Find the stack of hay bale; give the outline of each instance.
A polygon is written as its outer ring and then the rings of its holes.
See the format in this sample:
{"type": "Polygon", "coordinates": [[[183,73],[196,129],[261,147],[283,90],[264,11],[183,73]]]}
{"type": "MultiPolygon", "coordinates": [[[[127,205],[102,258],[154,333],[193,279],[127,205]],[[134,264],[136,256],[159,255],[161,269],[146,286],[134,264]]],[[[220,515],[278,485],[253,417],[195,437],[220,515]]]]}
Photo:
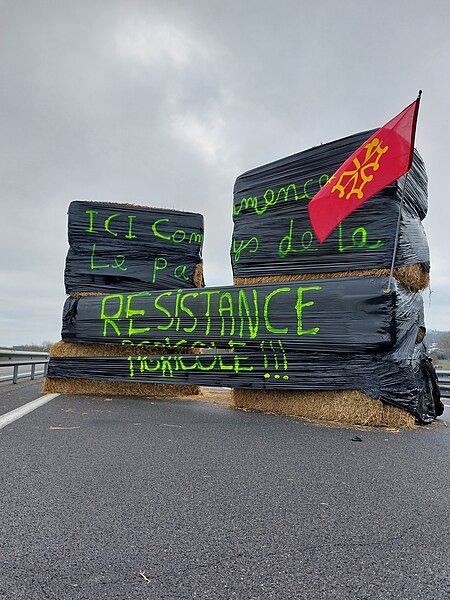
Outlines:
{"type": "MultiPolygon", "coordinates": [[[[154,289],[204,287],[203,274],[202,251],[204,228],[202,214],[155,208],[124,203],[73,201],[68,208],[68,230],[69,248],[66,260],[65,277],[66,292],[72,297],[99,295],[103,293],[138,292],[154,289]]],[[[97,344],[59,342],[50,349],[50,356],[63,359],[72,375],[70,379],[44,379],[44,391],[53,393],[160,396],[172,397],[199,394],[198,385],[179,385],[88,380],[76,379],[76,359],[82,357],[105,357],[133,356],[141,353],[140,345],[121,341],[117,344],[97,344]]],[[[196,349],[166,347],[171,354],[195,354],[196,349]]],[[[161,354],[161,349],[145,343],[146,354],[161,354]]]]}
{"type": "Polygon", "coordinates": [[[73,358],[69,364],[64,358],[51,358],[47,377],[55,379],[79,379],[102,381],[195,384],[244,388],[241,397],[253,402],[252,407],[264,408],[256,402],[281,402],[280,412],[296,413],[301,402],[301,410],[321,408],[321,417],[331,419],[329,410],[339,408],[338,417],[342,420],[351,408],[351,417],[359,422],[378,424],[380,405],[383,418],[406,417],[404,411],[386,409],[381,401],[403,408],[422,422],[429,422],[437,415],[432,373],[422,343],[416,344],[419,328],[423,325],[421,295],[404,289],[395,283],[387,293],[389,278],[384,276],[353,276],[303,281],[235,286],[219,289],[175,290],[69,298],[64,307],[62,336],[65,343],[115,343],[119,336],[125,343],[164,345],[195,347],[232,348],[233,354],[216,353],[212,356],[172,355],[161,348],[161,353],[148,356],[144,348],[139,356],[73,358]],[[337,392],[330,400],[327,394],[312,396],[299,394],[297,390],[337,392]],[[261,394],[261,388],[277,392],[261,394]],[[289,389],[296,392],[290,396],[286,394],[289,389]],[[259,390],[253,396],[248,390],[259,390]]]}
{"type": "Polygon", "coordinates": [[[369,275],[380,278],[380,295],[389,272],[394,252],[397,223],[400,216],[400,232],[395,260],[394,287],[400,293],[410,293],[414,308],[406,320],[396,316],[397,339],[393,347],[386,353],[351,354],[338,356],[330,352],[302,356],[311,371],[311,384],[295,390],[257,390],[241,388],[232,390],[236,407],[356,424],[414,427],[415,419],[426,421],[440,410],[438,392],[422,341],[425,331],[420,291],[428,286],[430,269],[428,245],[422,223],[427,211],[427,177],[422,159],[416,150],[408,178],[402,177],[367,201],[343,221],[323,244],[319,243],[312,230],[307,209],[308,203],[346,159],[370,137],[373,131],[367,131],[316,147],[249,171],[238,177],[235,183],[233,209],[234,227],[231,254],[235,285],[369,275]],[[343,390],[339,364],[356,365],[360,359],[369,360],[373,368],[374,385],[354,386],[354,379],[347,390],[343,390]],[[320,371],[328,366],[333,364],[340,383],[334,390],[328,377],[325,384],[320,385],[320,371]],[[404,191],[404,203],[400,202],[404,191]]]}

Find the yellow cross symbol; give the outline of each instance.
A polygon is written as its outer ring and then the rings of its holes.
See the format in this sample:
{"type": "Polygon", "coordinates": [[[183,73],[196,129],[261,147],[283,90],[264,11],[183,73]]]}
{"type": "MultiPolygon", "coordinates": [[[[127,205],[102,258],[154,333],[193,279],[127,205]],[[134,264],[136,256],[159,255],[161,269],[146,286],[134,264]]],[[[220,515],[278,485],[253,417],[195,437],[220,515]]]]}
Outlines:
{"type": "Polygon", "coordinates": [[[342,173],[337,183],[333,186],[332,191],[338,190],[340,199],[346,194],[346,199],[349,200],[352,194],[356,194],[358,199],[363,198],[363,187],[373,179],[373,174],[365,173],[371,169],[373,173],[379,169],[379,163],[381,156],[387,152],[389,148],[388,146],[382,147],[382,142],[376,137],[369,143],[365,145],[366,151],[365,157],[362,164],[356,157],[353,159],[354,169],[342,173]]]}

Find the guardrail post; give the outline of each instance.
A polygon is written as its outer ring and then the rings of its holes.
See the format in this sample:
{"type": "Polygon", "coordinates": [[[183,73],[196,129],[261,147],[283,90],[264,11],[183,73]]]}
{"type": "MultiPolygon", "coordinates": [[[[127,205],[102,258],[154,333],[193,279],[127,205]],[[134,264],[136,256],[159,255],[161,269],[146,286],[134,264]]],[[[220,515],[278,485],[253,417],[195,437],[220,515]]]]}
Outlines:
{"type": "Polygon", "coordinates": [[[32,363],[31,366],[31,380],[34,380],[35,378],[35,365],[36,367],[35,363],[32,363]]]}
{"type": "Polygon", "coordinates": [[[13,370],[13,384],[17,384],[18,374],[18,365],[14,365],[13,370]]]}

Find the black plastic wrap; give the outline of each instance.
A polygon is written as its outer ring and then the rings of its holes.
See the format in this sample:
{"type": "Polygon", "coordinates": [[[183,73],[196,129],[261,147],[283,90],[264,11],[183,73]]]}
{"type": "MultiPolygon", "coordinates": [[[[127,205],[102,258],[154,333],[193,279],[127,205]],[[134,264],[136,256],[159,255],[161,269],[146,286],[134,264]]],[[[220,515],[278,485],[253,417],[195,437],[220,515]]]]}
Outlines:
{"type": "MultiPolygon", "coordinates": [[[[358,134],[304,151],[244,173],[237,178],[234,189],[233,214],[234,225],[231,252],[234,277],[251,277],[305,273],[317,273],[388,268],[391,264],[401,197],[406,177],[402,177],[371,198],[346,218],[321,245],[313,233],[307,208],[309,202],[340,166],[373,132],[369,131],[358,134]]],[[[429,253],[427,240],[421,221],[427,213],[427,176],[421,156],[415,150],[413,163],[407,180],[401,218],[400,236],[395,265],[397,267],[421,263],[429,271],[429,253]]]]}
{"type": "Polygon", "coordinates": [[[202,261],[203,227],[203,216],[195,213],[91,201],[72,201],[68,208],[68,235],[70,247],[66,259],[65,278],[66,292],[135,291],[173,287],[194,287],[194,274],[196,265],[202,261]]]}
{"type": "Polygon", "coordinates": [[[174,290],[68,298],[63,313],[62,340],[68,342],[150,344],[154,345],[229,348],[259,348],[272,343],[282,348],[290,346],[300,351],[320,351],[345,353],[378,351],[392,347],[403,334],[405,327],[409,331],[422,325],[422,298],[419,293],[407,292],[394,282],[389,293],[384,292],[388,286],[388,277],[350,277],[217,288],[204,288],[200,290],[174,290]]]}
{"type": "Polygon", "coordinates": [[[434,371],[423,344],[416,344],[411,336],[405,336],[399,346],[393,351],[384,353],[339,355],[335,354],[298,352],[272,344],[259,351],[193,355],[163,355],[103,358],[50,358],[47,377],[52,378],[156,383],[185,384],[268,390],[335,390],[358,389],[372,397],[401,408],[413,414],[419,421],[427,423],[443,412],[443,407],[440,399],[434,371]],[[408,347],[412,343],[412,350],[408,347]]]}
{"type": "Polygon", "coordinates": [[[385,293],[388,279],[384,277],[350,277],[301,282],[232,287],[191,291],[189,297],[184,290],[124,295],[116,294],[94,297],[68,298],[64,312],[63,340],[67,341],[136,344],[139,356],[110,358],[51,358],[47,377],[53,378],[207,385],[254,389],[306,390],[334,390],[357,389],[373,397],[407,410],[422,422],[430,422],[442,409],[435,373],[422,343],[417,343],[419,328],[424,327],[422,297],[420,293],[407,291],[394,281],[392,291],[385,293]],[[213,354],[175,355],[165,346],[226,347],[234,351],[213,354]],[[230,307],[237,307],[242,294],[255,300],[253,315],[245,310],[232,313],[230,307]],[[161,355],[146,355],[146,345],[161,346],[161,355]],[[256,312],[263,317],[255,320],[256,312]],[[192,303],[186,306],[187,297],[192,303]],[[128,311],[128,318],[121,318],[128,311]]]}

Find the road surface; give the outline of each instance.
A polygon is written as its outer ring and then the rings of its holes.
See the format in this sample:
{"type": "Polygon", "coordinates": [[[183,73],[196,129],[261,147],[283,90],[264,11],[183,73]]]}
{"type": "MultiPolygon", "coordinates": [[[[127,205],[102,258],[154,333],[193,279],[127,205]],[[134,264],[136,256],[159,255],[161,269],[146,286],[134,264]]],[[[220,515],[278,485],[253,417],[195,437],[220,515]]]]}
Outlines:
{"type": "MultiPolygon", "coordinates": [[[[0,600],[123,600],[127,599],[278,600],[358,599],[448,600],[450,596],[450,465],[449,407],[438,424],[413,431],[360,430],[320,426],[290,418],[245,412],[189,401],[170,401],[61,395],[0,430],[1,474],[0,600]]],[[[0,384],[0,414],[6,413],[42,395],[41,381],[0,384]]]]}

